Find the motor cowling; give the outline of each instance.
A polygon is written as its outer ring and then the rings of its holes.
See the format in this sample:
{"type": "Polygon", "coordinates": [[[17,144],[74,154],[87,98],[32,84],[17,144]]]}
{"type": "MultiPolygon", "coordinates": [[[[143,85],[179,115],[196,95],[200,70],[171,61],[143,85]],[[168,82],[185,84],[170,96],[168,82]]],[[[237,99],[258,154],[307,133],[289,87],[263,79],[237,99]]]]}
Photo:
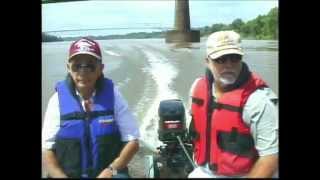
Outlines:
{"type": "Polygon", "coordinates": [[[159,122],[159,128],[158,130],[159,140],[164,142],[177,141],[177,136],[181,136],[181,139],[185,139],[187,130],[186,129],[185,114],[185,110],[182,101],[178,99],[171,99],[169,100],[165,100],[161,101],[159,106],[158,113],[160,119],[159,122]]]}

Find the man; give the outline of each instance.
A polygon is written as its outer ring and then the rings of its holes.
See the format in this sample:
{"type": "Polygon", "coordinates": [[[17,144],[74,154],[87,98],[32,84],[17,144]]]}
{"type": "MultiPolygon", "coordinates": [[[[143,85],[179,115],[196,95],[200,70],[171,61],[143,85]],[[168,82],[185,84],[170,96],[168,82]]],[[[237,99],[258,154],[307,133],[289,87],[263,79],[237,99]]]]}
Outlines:
{"type": "Polygon", "coordinates": [[[240,35],[233,31],[220,31],[210,35],[207,40],[206,75],[197,79],[193,84],[190,91],[191,117],[190,127],[189,131],[193,138],[194,152],[194,159],[198,167],[188,177],[272,177],[277,170],[278,162],[278,119],[277,98],[274,93],[258,75],[250,71],[246,63],[241,60],[244,54],[240,46],[240,35]]]}
{"type": "Polygon", "coordinates": [[[129,177],[127,166],[130,161],[139,148],[138,140],[139,136],[139,130],[133,114],[129,111],[127,103],[122,96],[111,80],[103,76],[104,65],[102,62],[101,50],[97,42],[87,38],[83,38],[72,43],[69,52],[69,56],[67,66],[68,74],[66,80],[56,83],[56,91],[50,99],[48,105],[44,120],[42,135],[44,154],[44,163],[48,173],[49,177],[55,177],[102,178],[114,177],[125,178],[129,177]]]}

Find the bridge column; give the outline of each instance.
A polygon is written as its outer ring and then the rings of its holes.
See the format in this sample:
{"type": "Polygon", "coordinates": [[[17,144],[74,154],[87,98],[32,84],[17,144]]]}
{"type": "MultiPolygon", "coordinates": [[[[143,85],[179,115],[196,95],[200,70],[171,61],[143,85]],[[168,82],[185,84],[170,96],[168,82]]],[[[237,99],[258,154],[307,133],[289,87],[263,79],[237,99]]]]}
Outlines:
{"type": "Polygon", "coordinates": [[[175,17],[174,30],[168,31],[167,30],[166,37],[166,43],[185,42],[200,42],[200,31],[196,30],[192,30],[191,31],[190,26],[189,3],[188,0],[175,0],[175,17]]]}

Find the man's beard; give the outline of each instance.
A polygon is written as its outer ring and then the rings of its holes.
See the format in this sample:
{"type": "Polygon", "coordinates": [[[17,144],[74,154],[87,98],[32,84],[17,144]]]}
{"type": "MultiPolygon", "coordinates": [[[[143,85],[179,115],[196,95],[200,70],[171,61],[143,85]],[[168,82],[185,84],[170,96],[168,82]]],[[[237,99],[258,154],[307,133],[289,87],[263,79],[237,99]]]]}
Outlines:
{"type": "Polygon", "coordinates": [[[235,83],[237,79],[236,73],[232,72],[224,72],[226,73],[221,73],[221,74],[218,79],[219,79],[220,82],[222,86],[226,86],[231,85],[235,83]]]}

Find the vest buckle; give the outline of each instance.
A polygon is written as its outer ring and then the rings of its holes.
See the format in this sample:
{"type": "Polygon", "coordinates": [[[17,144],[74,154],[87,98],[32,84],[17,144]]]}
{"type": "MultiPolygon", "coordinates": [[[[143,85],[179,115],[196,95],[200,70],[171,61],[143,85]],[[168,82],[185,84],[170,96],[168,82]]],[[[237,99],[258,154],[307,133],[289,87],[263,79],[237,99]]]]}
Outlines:
{"type": "Polygon", "coordinates": [[[209,169],[214,172],[216,172],[218,167],[217,168],[217,164],[209,164],[209,169]]]}

